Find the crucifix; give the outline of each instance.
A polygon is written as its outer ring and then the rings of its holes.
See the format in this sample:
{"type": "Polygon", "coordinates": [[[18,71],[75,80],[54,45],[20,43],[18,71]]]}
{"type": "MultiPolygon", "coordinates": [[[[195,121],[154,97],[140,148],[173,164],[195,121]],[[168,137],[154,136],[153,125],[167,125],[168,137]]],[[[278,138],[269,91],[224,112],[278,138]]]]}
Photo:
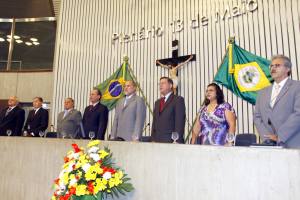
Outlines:
{"type": "Polygon", "coordinates": [[[178,56],[178,40],[173,40],[172,43],[172,56],[173,57],[164,59],[156,60],[156,66],[160,66],[165,68],[169,70],[170,76],[173,82],[173,88],[174,94],[177,94],[177,90],[179,83],[178,73],[178,69],[190,61],[195,61],[196,59],[196,55],[194,54],[182,56],[178,56]]]}

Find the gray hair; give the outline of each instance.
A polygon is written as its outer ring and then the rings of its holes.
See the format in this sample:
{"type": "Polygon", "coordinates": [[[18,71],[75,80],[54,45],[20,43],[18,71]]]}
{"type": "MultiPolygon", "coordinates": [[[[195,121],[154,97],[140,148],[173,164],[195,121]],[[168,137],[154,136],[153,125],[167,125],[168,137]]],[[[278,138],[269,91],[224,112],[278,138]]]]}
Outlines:
{"type": "Polygon", "coordinates": [[[282,55],[276,55],[274,56],[273,56],[271,60],[272,60],[272,61],[276,59],[280,59],[284,60],[284,66],[290,68],[292,67],[292,64],[290,58],[286,56],[282,55]]]}

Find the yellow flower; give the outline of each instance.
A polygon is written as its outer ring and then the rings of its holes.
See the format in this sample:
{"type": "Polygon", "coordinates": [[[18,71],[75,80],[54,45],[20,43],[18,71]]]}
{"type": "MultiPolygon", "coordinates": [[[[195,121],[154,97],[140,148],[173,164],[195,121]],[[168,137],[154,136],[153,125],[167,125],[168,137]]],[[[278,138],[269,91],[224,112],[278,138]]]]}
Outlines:
{"type": "Polygon", "coordinates": [[[94,191],[96,194],[100,191],[102,191],[106,189],[107,187],[106,188],[107,181],[104,179],[97,178],[95,182],[96,182],[94,189],[94,191]]]}
{"type": "Polygon", "coordinates": [[[109,178],[109,188],[111,188],[115,186],[116,186],[115,178],[111,178],[110,180],[109,178]]]}
{"type": "Polygon", "coordinates": [[[119,171],[115,173],[114,176],[115,178],[122,179],[124,175],[122,171],[119,171]]]}
{"type": "Polygon", "coordinates": [[[86,192],[87,186],[85,185],[78,185],[76,188],[76,195],[78,196],[85,195],[87,191],[86,192]]]}
{"type": "Polygon", "coordinates": [[[65,185],[68,184],[69,178],[69,172],[68,174],[67,172],[63,174],[63,179],[62,177],[63,182],[65,185]]]}
{"type": "Polygon", "coordinates": [[[100,166],[100,165],[101,164],[97,163],[93,165],[87,170],[87,171],[85,175],[85,177],[87,181],[91,180],[95,180],[97,175],[98,174],[102,174],[103,170],[100,166]]]}
{"type": "Polygon", "coordinates": [[[109,153],[104,150],[100,150],[99,153],[101,159],[102,159],[109,155],[109,153]]]}
{"type": "Polygon", "coordinates": [[[89,141],[88,147],[96,146],[100,144],[100,140],[94,140],[90,142],[89,141]]]}

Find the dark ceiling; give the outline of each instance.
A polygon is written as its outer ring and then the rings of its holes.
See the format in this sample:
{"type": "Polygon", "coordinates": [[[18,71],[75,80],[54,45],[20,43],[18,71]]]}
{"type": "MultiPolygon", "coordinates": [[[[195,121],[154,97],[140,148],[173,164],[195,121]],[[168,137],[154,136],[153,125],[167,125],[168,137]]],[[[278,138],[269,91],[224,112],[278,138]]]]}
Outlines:
{"type": "Polygon", "coordinates": [[[0,0],[0,18],[27,18],[48,17],[55,17],[52,0],[0,0]]]}

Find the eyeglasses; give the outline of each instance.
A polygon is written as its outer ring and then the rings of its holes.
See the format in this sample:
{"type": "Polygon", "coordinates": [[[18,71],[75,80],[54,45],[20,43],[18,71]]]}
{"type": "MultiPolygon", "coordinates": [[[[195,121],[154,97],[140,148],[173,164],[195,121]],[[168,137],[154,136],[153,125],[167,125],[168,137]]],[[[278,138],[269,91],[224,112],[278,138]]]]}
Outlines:
{"type": "Polygon", "coordinates": [[[279,68],[279,67],[284,65],[281,64],[272,64],[268,67],[271,68],[279,68]]]}

